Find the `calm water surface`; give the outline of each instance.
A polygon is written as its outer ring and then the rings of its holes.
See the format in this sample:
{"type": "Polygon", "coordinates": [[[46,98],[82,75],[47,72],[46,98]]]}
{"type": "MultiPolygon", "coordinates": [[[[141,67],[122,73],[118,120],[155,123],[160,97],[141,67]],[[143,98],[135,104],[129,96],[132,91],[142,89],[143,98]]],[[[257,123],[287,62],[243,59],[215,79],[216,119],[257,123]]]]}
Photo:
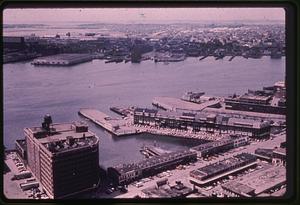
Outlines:
{"type": "MultiPolygon", "coordinates": [[[[111,115],[115,115],[109,110],[110,106],[133,106],[151,107],[151,102],[154,96],[165,96],[180,97],[185,91],[204,91],[208,95],[224,96],[235,93],[241,94],[250,89],[260,89],[264,86],[271,86],[277,81],[284,80],[285,72],[285,58],[279,59],[271,59],[267,56],[260,59],[247,59],[236,57],[230,63],[227,56],[222,60],[217,61],[212,58],[207,58],[201,61],[196,58],[189,58],[182,62],[166,64],[156,64],[151,61],[145,61],[140,64],[122,63],[117,64],[113,63],[105,64],[101,59],[69,67],[36,67],[27,62],[8,64],[3,65],[4,95],[4,143],[6,147],[13,148],[15,139],[24,138],[23,127],[40,126],[45,113],[51,113],[54,122],[69,122],[83,119],[76,114],[80,108],[96,108],[111,115]]],[[[190,147],[192,143],[188,143],[184,140],[168,137],[161,137],[149,135],[142,135],[117,138],[112,136],[93,124],[88,122],[91,130],[100,137],[100,164],[106,167],[120,163],[142,159],[142,155],[138,151],[143,144],[153,144],[155,140],[161,147],[172,150],[177,150],[190,147]]]]}

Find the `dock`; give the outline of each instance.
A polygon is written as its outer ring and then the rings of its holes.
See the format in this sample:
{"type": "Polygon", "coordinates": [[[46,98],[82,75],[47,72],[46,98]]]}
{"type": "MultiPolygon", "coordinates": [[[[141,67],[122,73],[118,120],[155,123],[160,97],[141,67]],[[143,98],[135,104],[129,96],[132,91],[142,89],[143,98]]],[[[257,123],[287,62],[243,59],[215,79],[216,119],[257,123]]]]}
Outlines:
{"type": "Polygon", "coordinates": [[[137,135],[135,134],[148,133],[154,135],[157,137],[162,136],[168,136],[180,138],[199,140],[218,140],[224,136],[217,134],[210,134],[203,132],[199,132],[195,133],[186,131],[179,131],[173,130],[166,128],[166,129],[155,127],[150,126],[146,126],[137,125],[133,124],[133,120],[132,116],[128,116],[128,117],[123,119],[117,118],[113,118],[98,110],[86,108],[83,108],[79,110],[78,114],[90,120],[107,131],[116,136],[137,135]]]}
{"type": "Polygon", "coordinates": [[[146,157],[159,156],[163,154],[170,153],[170,151],[168,151],[164,150],[159,147],[153,146],[143,146],[140,151],[142,152],[140,153],[143,153],[146,157]]]}
{"type": "Polygon", "coordinates": [[[117,136],[121,136],[128,135],[136,134],[139,132],[135,128],[130,126],[126,125],[126,120],[117,118],[112,118],[104,113],[99,111],[95,109],[81,108],[78,113],[86,118],[90,119],[91,121],[100,126],[111,133],[117,136]]]}

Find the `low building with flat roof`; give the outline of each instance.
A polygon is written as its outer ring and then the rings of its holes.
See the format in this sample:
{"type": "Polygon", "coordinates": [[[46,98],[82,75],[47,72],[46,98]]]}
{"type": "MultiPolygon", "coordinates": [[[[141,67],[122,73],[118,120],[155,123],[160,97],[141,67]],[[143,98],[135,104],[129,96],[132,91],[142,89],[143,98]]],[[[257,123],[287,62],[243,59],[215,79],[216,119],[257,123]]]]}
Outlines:
{"type": "Polygon", "coordinates": [[[230,135],[232,136],[225,137],[220,140],[216,141],[214,141],[202,144],[191,148],[192,151],[196,151],[198,156],[198,157],[202,157],[215,154],[222,152],[244,145],[248,143],[248,137],[242,136],[236,136],[230,135]]]}
{"type": "Polygon", "coordinates": [[[228,191],[243,197],[249,197],[254,196],[254,193],[255,189],[244,184],[240,183],[236,181],[231,181],[225,184],[221,185],[221,187],[227,191],[228,191]]]}
{"type": "Polygon", "coordinates": [[[233,157],[222,160],[217,162],[200,168],[192,171],[190,173],[190,179],[191,183],[196,185],[201,186],[211,183],[221,178],[225,177],[229,175],[243,170],[253,166],[256,166],[256,156],[246,153],[242,153],[233,157]]]}
{"type": "Polygon", "coordinates": [[[185,164],[189,162],[193,162],[197,160],[197,153],[192,151],[186,150],[182,151],[179,151],[168,153],[163,154],[159,156],[155,156],[141,161],[137,163],[125,164],[121,164],[107,169],[108,177],[111,178],[114,184],[121,185],[127,184],[143,177],[151,176],[176,166],[180,164],[185,164]]]}
{"type": "Polygon", "coordinates": [[[269,167],[260,171],[253,172],[247,175],[248,176],[243,178],[237,183],[239,183],[241,188],[246,187],[248,188],[246,189],[239,189],[235,182],[230,182],[230,184],[228,184],[222,185],[223,188],[227,190],[235,193],[238,194],[238,191],[242,192],[242,190],[247,190],[251,191],[249,195],[254,196],[260,195],[265,192],[267,192],[272,189],[278,187],[280,187],[286,183],[286,169],[285,167],[273,166],[269,166],[269,167]],[[231,183],[233,183],[233,187],[231,183]]]}

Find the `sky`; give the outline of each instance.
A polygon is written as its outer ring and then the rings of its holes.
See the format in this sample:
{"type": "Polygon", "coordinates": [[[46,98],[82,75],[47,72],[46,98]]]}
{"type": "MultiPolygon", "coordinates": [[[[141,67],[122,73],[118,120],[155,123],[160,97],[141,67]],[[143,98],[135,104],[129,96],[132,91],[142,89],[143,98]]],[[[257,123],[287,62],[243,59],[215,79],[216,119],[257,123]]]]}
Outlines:
{"type": "Polygon", "coordinates": [[[115,23],[153,23],[176,22],[182,22],[225,21],[278,21],[284,21],[285,17],[285,10],[282,8],[85,8],[81,9],[77,8],[51,9],[40,8],[34,9],[14,9],[8,8],[3,10],[3,24],[25,24],[46,23],[83,22],[115,23]]]}

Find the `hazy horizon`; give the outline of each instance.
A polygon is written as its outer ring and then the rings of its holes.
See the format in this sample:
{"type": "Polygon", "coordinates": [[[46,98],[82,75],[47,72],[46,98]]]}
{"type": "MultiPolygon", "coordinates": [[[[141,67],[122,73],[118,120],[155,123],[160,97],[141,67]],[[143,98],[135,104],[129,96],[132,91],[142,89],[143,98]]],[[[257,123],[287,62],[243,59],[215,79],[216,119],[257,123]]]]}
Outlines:
{"type": "Polygon", "coordinates": [[[284,22],[285,18],[285,10],[282,8],[111,8],[77,9],[9,9],[3,9],[3,24],[44,24],[73,23],[85,23],[132,24],[153,24],[176,23],[207,23],[228,22],[232,23],[255,22],[284,22]]]}

